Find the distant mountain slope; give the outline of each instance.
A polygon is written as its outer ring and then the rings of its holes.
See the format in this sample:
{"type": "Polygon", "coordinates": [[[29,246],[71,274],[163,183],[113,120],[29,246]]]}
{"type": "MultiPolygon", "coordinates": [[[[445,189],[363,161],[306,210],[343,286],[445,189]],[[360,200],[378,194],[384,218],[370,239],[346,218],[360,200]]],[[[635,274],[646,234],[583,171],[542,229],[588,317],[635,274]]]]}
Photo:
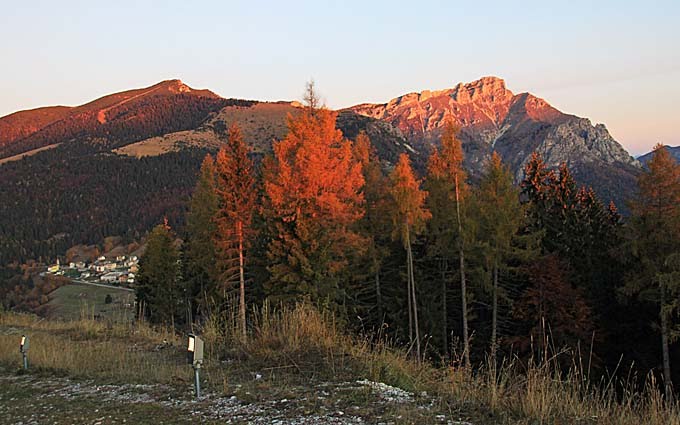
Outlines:
{"type": "MultiPolygon", "coordinates": [[[[251,145],[257,157],[271,151],[273,140],[285,138],[287,117],[299,114],[300,108],[292,102],[261,102],[221,98],[207,91],[196,91],[174,79],[146,88],[110,95],[76,108],[66,108],[51,119],[30,121],[36,111],[27,111],[8,117],[0,118],[0,122],[11,123],[18,116],[33,125],[32,134],[15,139],[0,152],[0,241],[0,263],[43,257],[52,258],[78,243],[98,243],[107,235],[120,235],[130,242],[167,217],[173,227],[181,229],[187,201],[203,156],[208,152],[215,152],[224,141],[227,127],[235,122],[241,127],[244,137],[251,145]]],[[[395,162],[399,153],[412,151],[401,132],[388,124],[347,111],[339,114],[338,125],[348,137],[355,138],[362,129],[369,134],[387,162],[395,162]]],[[[411,152],[415,158],[422,158],[419,152],[411,152]]]]}
{"type": "Polygon", "coordinates": [[[493,151],[497,151],[513,171],[518,181],[522,178],[524,166],[534,151],[539,152],[548,164],[555,167],[565,161],[583,183],[591,183],[600,194],[611,197],[621,205],[639,170],[639,163],[613,138],[603,124],[593,125],[589,120],[560,112],[545,101],[528,93],[514,94],[507,89],[503,80],[495,77],[485,77],[479,80],[465,84],[461,83],[450,89],[406,94],[383,104],[361,104],[348,109],[358,114],[377,119],[397,127],[415,147],[436,144],[446,122],[451,121],[460,128],[460,135],[466,154],[466,163],[473,176],[480,174],[493,151]],[[601,173],[601,169],[608,169],[613,173],[601,173]]]}
{"type": "MultiPolygon", "coordinates": [[[[665,149],[669,151],[672,156],[676,159],[676,161],[680,162],[680,146],[673,147],[665,145],[665,149]]],[[[644,165],[650,160],[651,160],[653,153],[653,151],[652,151],[638,157],[638,161],[644,165]]]]}
{"type": "Polygon", "coordinates": [[[5,146],[30,135],[50,124],[56,121],[63,119],[69,115],[73,108],[64,106],[52,106],[17,112],[4,117],[0,118],[0,149],[5,146]]]}
{"type": "MultiPolygon", "coordinates": [[[[258,158],[271,151],[272,142],[286,137],[286,119],[301,111],[295,102],[264,102],[222,98],[207,90],[195,90],[175,79],[148,87],[109,95],[77,107],[51,107],[19,112],[0,119],[0,263],[21,259],[51,257],[78,243],[97,243],[110,234],[135,239],[167,216],[173,227],[181,227],[188,197],[195,182],[197,171],[205,152],[215,152],[224,141],[227,127],[236,121],[258,158]]],[[[383,104],[362,104],[338,112],[337,127],[352,140],[362,131],[368,133],[385,167],[394,164],[401,153],[408,153],[419,171],[424,172],[429,154],[438,141],[442,127],[449,118],[459,125],[471,178],[478,178],[492,151],[497,151],[512,168],[518,181],[522,176],[522,168],[533,151],[539,151],[552,167],[567,162],[580,182],[594,187],[605,203],[612,199],[625,211],[624,200],[632,195],[640,165],[609,134],[603,125],[592,125],[589,120],[560,112],[541,99],[527,93],[513,94],[499,78],[487,77],[471,83],[457,85],[451,89],[407,94],[383,104]]]]}
{"type": "Polygon", "coordinates": [[[107,146],[116,146],[162,134],[194,128],[207,118],[209,114],[225,106],[229,102],[207,90],[194,90],[178,80],[168,80],[146,88],[127,91],[106,96],[80,106],[71,108],[60,107],[52,108],[42,108],[30,111],[24,111],[0,118],[0,129],[7,129],[0,145],[0,158],[7,157],[58,143],[76,141],[85,141],[103,144],[107,146]]]}
{"type": "MultiPolygon", "coordinates": [[[[243,101],[239,104],[226,106],[214,114],[196,129],[171,133],[150,138],[115,149],[114,153],[139,157],[178,151],[188,148],[205,148],[211,150],[217,150],[224,140],[227,127],[234,123],[238,124],[244,138],[250,144],[254,154],[261,155],[271,152],[273,142],[284,138],[287,133],[287,117],[297,115],[301,108],[294,102],[265,102],[243,101]]],[[[337,126],[347,138],[354,139],[362,130],[368,134],[382,159],[390,163],[395,163],[400,153],[405,152],[410,154],[416,163],[424,164],[428,150],[416,150],[410,146],[402,132],[387,123],[349,111],[338,112],[337,126]]]]}

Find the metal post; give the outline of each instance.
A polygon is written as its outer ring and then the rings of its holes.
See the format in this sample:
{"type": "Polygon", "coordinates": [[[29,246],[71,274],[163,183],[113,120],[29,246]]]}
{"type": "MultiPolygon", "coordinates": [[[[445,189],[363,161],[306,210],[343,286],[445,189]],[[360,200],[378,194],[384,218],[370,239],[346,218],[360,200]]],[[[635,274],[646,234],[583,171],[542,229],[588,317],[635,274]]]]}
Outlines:
{"type": "Polygon", "coordinates": [[[24,370],[28,370],[28,364],[26,352],[22,352],[23,360],[23,366],[24,370]]]}
{"type": "Polygon", "coordinates": [[[194,365],[195,379],[195,384],[196,398],[200,398],[200,379],[199,377],[200,363],[198,363],[194,365]]]}

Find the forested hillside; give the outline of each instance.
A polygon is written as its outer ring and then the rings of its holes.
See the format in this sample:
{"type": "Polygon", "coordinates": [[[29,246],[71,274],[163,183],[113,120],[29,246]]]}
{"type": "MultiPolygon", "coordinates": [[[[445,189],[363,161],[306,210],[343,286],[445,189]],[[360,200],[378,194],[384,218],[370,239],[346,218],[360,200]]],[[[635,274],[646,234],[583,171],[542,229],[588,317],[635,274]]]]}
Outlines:
{"type": "Polygon", "coordinates": [[[64,254],[69,247],[81,243],[101,243],[106,236],[119,235],[128,240],[138,240],[164,216],[175,226],[182,226],[187,201],[204,151],[194,150],[143,158],[121,157],[85,144],[67,144],[54,149],[47,153],[34,155],[17,162],[10,162],[0,166],[0,199],[4,200],[0,205],[0,259],[1,264],[32,259],[50,261],[64,254]]]}
{"type": "Polygon", "coordinates": [[[207,317],[233,321],[245,339],[249,325],[245,306],[297,304],[302,299],[331,314],[350,329],[381,333],[409,350],[414,359],[446,362],[467,369],[512,359],[525,363],[550,360],[566,371],[587,358],[590,379],[626,369],[644,382],[649,372],[657,378],[670,401],[673,381],[680,378],[673,361],[680,352],[672,337],[678,325],[676,300],[680,289],[680,168],[663,148],[657,148],[648,170],[641,174],[630,217],[621,217],[614,202],[604,203],[590,187],[578,184],[566,163],[554,171],[537,152],[530,155],[519,187],[500,155],[495,155],[472,186],[464,162],[465,152],[456,127],[450,122],[444,129],[438,146],[427,160],[425,175],[418,174],[407,154],[402,153],[393,167],[384,168],[369,136],[361,132],[353,142],[336,128],[337,114],[312,103],[288,123],[289,134],[273,145],[273,154],[256,166],[237,125],[228,130],[228,143],[214,156],[205,156],[189,206],[186,229],[174,229],[166,223],[155,226],[140,265],[138,297],[143,306],[139,313],[155,323],[189,324],[207,317]],[[178,249],[172,242],[179,236],[185,241],[178,249]]]}

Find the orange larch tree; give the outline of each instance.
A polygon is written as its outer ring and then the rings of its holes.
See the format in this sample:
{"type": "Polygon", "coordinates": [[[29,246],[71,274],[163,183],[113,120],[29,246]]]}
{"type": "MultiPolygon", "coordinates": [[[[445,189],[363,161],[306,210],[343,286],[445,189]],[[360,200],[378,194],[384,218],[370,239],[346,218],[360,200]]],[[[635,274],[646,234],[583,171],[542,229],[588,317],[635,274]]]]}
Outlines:
{"type": "Polygon", "coordinates": [[[268,217],[273,237],[268,248],[270,282],[265,286],[271,298],[289,301],[299,296],[309,296],[313,300],[336,308],[343,300],[342,275],[347,269],[349,254],[360,246],[360,237],[350,227],[364,215],[364,205],[362,165],[353,154],[352,144],[336,127],[336,113],[318,105],[318,100],[311,83],[305,96],[308,105],[298,116],[288,116],[288,136],[273,145],[273,156],[265,161],[264,173],[266,201],[264,212],[268,217]]]}
{"type": "Polygon", "coordinates": [[[418,361],[421,359],[420,340],[417,305],[413,267],[412,238],[424,229],[426,222],[431,216],[430,212],[425,208],[425,201],[428,193],[420,188],[420,183],[414,174],[408,156],[402,152],[396,165],[390,176],[391,184],[391,193],[394,204],[393,218],[394,228],[394,237],[401,239],[407,254],[407,294],[409,314],[409,338],[413,344],[413,333],[415,329],[415,342],[418,361]]]}
{"type": "Polygon", "coordinates": [[[251,224],[257,199],[256,182],[252,161],[249,157],[249,148],[244,141],[238,126],[234,123],[229,129],[227,142],[217,154],[215,162],[216,180],[216,189],[219,207],[216,218],[217,230],[215,238],[225,294],[227,285],[237,276],[239,280],[239,316],[242,335],[246,336],[245,272],[245,251],[252,232],[251,224]]]}
{"type": "Polygon", "coordinates": [[[455,208],[455,225],[457,231],[455,237],[458,254],[461,291],[462,324],[465,366],[470,368],[470,355],[468,321],[468,305],[467,286],[465,268],[465,246],[466,234],[464,201],[469,191],[466,181],[466,175],[463,165],[464,155],[461,142],[457,136],[458,130],[450,120],[445,126],[441,138],[441,147],[431,156],[428,168],[428,178],[439,180],[451,190],[450,199],[455,208]]]}

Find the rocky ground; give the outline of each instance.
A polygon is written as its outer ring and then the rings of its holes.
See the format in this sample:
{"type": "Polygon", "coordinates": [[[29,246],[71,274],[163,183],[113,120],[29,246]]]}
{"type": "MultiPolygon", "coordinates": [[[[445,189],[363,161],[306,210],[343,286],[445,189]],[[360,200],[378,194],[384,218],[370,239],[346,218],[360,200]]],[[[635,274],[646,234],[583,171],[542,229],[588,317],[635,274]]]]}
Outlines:
{"type": "Polygon", "coordinates": [[[388,424],[416,423],[451,424],[471,424],[449,412],[444,412],[428,394],[415,394],[381,383],[364,380],[354,382],[332,383],[324,382],[308,386],[277,388],[269,383],[258,374],[254,374],[252,384],[235,386],[225,394],[207,393],[199,399],[193,398],[193,388],[162,385],[103,384],[89,380],[73,380],[69,378],[39,374],[23,374],[0,368],[0,424],[95,424],[150,423],[293,424],[361,424],[365,423],[388,424]]]}

